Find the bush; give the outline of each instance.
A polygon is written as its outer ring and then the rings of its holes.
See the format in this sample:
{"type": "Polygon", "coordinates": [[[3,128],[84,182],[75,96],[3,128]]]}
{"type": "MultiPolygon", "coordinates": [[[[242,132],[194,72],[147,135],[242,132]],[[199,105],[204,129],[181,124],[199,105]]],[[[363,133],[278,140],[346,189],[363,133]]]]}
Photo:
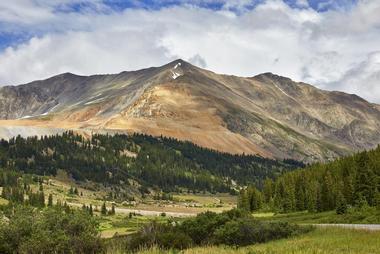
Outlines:
{"type": "Polygon", "coordinates": [[[25,207],[17,207],[15,213],[8,215],[10,221],[0,224],[0,253],[98,253],[102,251],[102,246],[97,230],[97,223],[91,216],[81,211],[70,213],[66,213],[59,209],[53,209],[37,210],[25,207]]]}
{"type": "Polygon", "coordinates": [[[145,226],[136,234],[131,239],[129,247],[132,251],[140,248],[156,246],[166,249],[183,249],[193,245],[221,244],[237,246],[243,246],[255,243],[260,243],[300,234],[311,230],[311,227],[302,227],[284,222],[264,222],[256,220],[249,214],[241,210],[233,209],[233,210],[219,214],[211,212],[206,212],[198,215],[194,218],[185,219],[180,225],[173,225],[169,224],[165,225],[154,222],[145,226]]]}
{"type": "Polygon", "coordinates": [[[161,247],[162,248],[169,249],[173,248],[174,249],[184,249],[190,247],[192,244],[192,239],[186,234],[183,232],[179,231],[169,232],[171,231],[167,232],[163,232],[157,235],[157,245],[161,247]]]}
{"type": "Polygon", "coordinates": [[[186,220],[180,225],[180,229],[188,235],[193,241],[196,245],[205,244],[211,242],[211,237],[213,236],[213,232],[219,227],[225,224],[225,223],[231,219],[224,213],[218,214],[211,212],[206,212],[196,216],[195,218],[191,218],[186,220]]]}
{"type": "Polygon", "coordinates": [[[170,225],[172,224],[163,225],[165,224],[160,224],[154,221],[144,226],[139,230],[139,232],[133,235],[129,243],[128,248],[131,250],[135,250],[139,249],[143,247],[148,248],[154,246],[158,246],[164,249],[172,249],[170,248],[179,249],[183,249],[187,248],[192,244],[192,240],[187,234],[183,232],[177,227],[170,225]]]}
{"type": "Polygon", "coordinates": [[[232,245],[237,246],[244,246],[256,243],[261,243],[277,239],[285,238],[293,235],[297,235],[301,233],[305,232],[309,230],[309,228],[302,228],[299,226],[291,224],[284,222],[262,222],[249,217],[230,221],[215,231],[214,236],[215,243],[220,244],[232,245]]]}

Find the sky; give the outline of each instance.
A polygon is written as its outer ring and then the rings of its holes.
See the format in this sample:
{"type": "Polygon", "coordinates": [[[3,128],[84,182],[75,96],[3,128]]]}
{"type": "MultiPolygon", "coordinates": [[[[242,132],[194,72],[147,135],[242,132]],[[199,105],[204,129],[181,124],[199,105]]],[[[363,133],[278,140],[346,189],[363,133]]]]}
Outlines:
{"type": "Polygon", "coordinates": [[[322,89],[343,91],[356,94],[372,102],[380,103],[380,0],[123,0],[0,0],[0,86],[20,84],[66,72],[84,75],[118,72],[162,65],[179,58],[216,72],[241,76],[252,76],[266,72],[270,72],[312,84],[322,89]]]}

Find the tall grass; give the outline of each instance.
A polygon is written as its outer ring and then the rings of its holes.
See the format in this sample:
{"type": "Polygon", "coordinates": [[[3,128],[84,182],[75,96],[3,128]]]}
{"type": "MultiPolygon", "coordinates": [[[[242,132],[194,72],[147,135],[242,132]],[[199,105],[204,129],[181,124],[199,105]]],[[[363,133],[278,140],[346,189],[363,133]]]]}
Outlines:
{"type": "Polygon", "coordinates": [[[380,232],[373,232],[335,228],[319,228],[312,232],[292,238],[275,241],[263,244],[254,245],[242,248],[220,247],[215,246],[205,247],[199,247],[185,250],[181,252],[175,251],[164,251],[157,248],[152,248],[148,250],[140,251],[139,254],[157,254],[172,253],[195,254],[208,254],[212,253],[221,254],[228,254],[232,253],[237,254],[307,254],[375,254],[380,253],[380,232]]]}

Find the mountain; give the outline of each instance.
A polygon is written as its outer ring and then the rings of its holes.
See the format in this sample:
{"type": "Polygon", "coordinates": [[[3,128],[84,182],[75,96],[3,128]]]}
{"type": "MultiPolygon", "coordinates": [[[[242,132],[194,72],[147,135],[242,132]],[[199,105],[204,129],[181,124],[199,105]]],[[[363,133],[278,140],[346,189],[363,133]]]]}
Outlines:
{"type": "Polygon", "coordinates": [[[277,158],[291,158],[308,162],[332,159],[359,150],[372,148],[380,143],[380,106],[368,102],[357,96],[335,91],[331,92],[318,89],[306,83],[292,81],[291,79],[267,73],[252,77],[241,77],[219,74],[199,68],[179,59],[163,66],[109,75],[82,76],[66,73],[46,79],[17,86],[8,86],[0,88],[0,120],[0,135],[6,137],[14,134],[19,130],[22,135],[61,132],[65,129],[75,129],[85,133],[98,132],[139,132],[158,136],[163,135],[191,141],[199,145],[221,151],[234,153],[258,154],[264,157],[277,158]]]}

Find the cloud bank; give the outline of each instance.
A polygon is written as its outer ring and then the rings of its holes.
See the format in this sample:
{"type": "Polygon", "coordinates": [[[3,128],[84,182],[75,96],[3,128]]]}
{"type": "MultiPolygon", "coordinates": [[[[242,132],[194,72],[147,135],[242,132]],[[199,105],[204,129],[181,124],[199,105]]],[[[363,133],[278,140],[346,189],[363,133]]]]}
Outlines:
{"type": "MultiPolygon", "coordinates": [[[[321,12],[316,8],[311,8],[311,1],[297,0],[291,5],[280,0],[255,1],[243,0],[237,1],[180,1],[180,4],[164,6],[160,8],[148,8],[140,6],[141,2],[135,1],[136,7],[119,9],[106,4],[100,0],[18,0],[5,4],[0,1],[0,35],[4,37],[16,37],[24,36],[28,38],[4,48],[0,53],[0,85],[14,85],[48,77],[63,72],[70,72],[86,75],[100,73],[114,73],[164,64],[177,58],[181,58],[216,72],[244,76],[252,76],[264,72],[271,72],[309,83],[328,90],[339,90],[357,94],[373,102],[380,103],[380,15],[380,1],[360,0],[354,5],[342,5],[321,12]],[[210,8],[210,4],[219,4],[219,8],[210,8]]],[[[321,9],[330,1],[322,1],[321,9]]]]}

